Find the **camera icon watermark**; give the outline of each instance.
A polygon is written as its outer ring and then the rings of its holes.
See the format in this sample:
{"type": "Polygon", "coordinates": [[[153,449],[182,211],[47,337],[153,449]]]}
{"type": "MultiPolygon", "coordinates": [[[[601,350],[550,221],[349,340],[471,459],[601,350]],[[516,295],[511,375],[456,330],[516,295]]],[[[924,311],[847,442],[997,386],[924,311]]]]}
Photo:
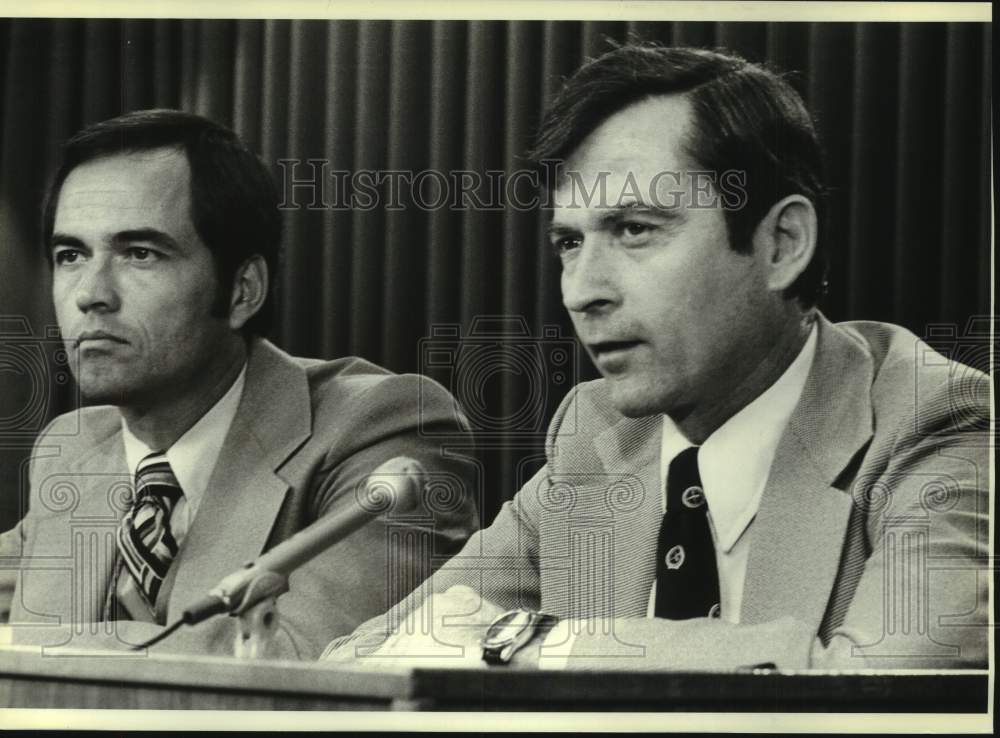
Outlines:
{"type": "MultiPolygon", "coordinates": [[[[72,358],[65,348],[57,327],[49,325],[39,336],[33,332],[27,319],[22,316],[0,316],[0,385],[3,389],[3,397],[0,401],[0,442],[33,442],[54,412],[58,388],[65,387],[67,392],[75,393],[68,398],[72,406],[79,406],[78,388],[73,379],[72,358]]],[[[79,431],[79,420],[61,423],[57,433],[61,435],[76,435],[79,431]]]]}
{"type": "MultiPolygon", "coordinates": [[[[576,339],[562,335],[559,326],[544,326],[540,336],[532,335],[526,320],[520,316],[479,316],[472,321],[470,333],[463,336],[460,325],[450,324],[433,326],[430,337],[419,340],[420,371],[442,383],[457,399],[478,438],[485,440],[500,439],[515,434],[522,440],[545,438],[550,393],[564,394],[579,381],[576,339]]],[[[429,435],[441,434],[437,426],[424,422],[425,413],[421,412],[420,431],[429,435]]],[[[575,428],[575,408],[570,407],[564,426],[569,429],[575,428]]]]}
{"type": "Polygon", "coordinates": [[[956,324],[929,324],[923,342],[917,344],[915,384],[916,429],[921,435],[935,436],[959,433],[967,435],[969,443],[979,435],[986,444],[990,427],[990,376],[997,357],[996,349],[991,337],[1000,325],[996,318],[987,316],[974,316],[968,320],[962,331],[956,324]],[[942,397],[941,386],[947,399],[946,413],[942,416],[942,409],[937,402],[930,402],[929,397],[942,397]]]}

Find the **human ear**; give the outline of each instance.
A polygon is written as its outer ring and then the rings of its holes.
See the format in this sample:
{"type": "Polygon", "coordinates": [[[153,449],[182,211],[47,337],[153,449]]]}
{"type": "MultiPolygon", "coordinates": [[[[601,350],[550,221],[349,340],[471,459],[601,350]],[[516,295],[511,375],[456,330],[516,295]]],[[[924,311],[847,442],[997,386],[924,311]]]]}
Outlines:
{"type": "Polygon", "coordinates": [[[763,263],[767,273],[767,287],[774,291],[783,291],[796,281],[809,264],[815,252],[818,226],[815,208],[809,198],[796,194],[786,197],[774,204],[758,225],[754,235],[754,251],[763,256],[763,263]]]}
{"type": "Polygon", "coordinates": [[[266,264],[261,256],[257,255],[247,260],[237,269],[234,279],[229,312],[229,325],[234,330],[240,330],[262,307],[266,298],[268,290],[268,272],[266,264]]]}

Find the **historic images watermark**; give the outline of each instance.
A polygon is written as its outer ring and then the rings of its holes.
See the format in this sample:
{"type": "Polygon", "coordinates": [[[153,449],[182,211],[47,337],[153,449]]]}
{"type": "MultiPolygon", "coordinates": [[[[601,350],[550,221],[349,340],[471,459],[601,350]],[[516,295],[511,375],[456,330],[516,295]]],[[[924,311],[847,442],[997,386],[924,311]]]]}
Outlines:
{"type": "Polygon", "coordinates": [[[746,206],[748,198],[746,172],[739,170],[661,170],[646,173],[628,172],[624,174],[607,171],[588,173],[567,169],[562,161],[546,160],[539,167],[511,170],[442,170],[334,169],[329,159],[313,158],[303,159],[289,158],[276,160],[281,173],[282,199],[279,207],[286,210],[391,211],[415,208],[420,210],[527,211],[565,207],[607,208],[638,202],[660,209],[681,208],[739,210],[746,206]]]}

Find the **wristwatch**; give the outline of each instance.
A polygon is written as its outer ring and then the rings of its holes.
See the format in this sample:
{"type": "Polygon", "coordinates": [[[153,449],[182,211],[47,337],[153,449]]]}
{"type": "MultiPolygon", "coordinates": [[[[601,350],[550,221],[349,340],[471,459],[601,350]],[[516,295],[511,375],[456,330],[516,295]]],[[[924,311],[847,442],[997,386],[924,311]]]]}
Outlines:
{"type": "Polygon", "coordinates": [[[557,617],[546,613],[524,609],[515,609],[502,614],[493,621],[481,641],[483,660],[490,664],[508,664],[516,652],[527,644],[539,633],[547,633],[558,621],[557,617]]]}

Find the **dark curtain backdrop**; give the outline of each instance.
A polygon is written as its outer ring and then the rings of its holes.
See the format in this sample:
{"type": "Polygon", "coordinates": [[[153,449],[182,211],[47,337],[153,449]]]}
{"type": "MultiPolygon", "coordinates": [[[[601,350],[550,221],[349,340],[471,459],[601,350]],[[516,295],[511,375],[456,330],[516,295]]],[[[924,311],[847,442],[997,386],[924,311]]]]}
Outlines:
{"type": "MultiPolygon", "coordinates": [[[[44,343],[52,319],[47,267],[40,256],[38,214],[46,180],[55,164],[58,143],[84,125],[132,109],[175,106],[231,125],[282,176],[278,159],[326,159],[330,170],[512,170],[518,167],[545,102],[581,61],[630,36],[676,44],[724,47],[786,70],[814,113],[828,153],[832,192],[829,240],[831,289],[822,307],[832,319],[866,318],[899,322],[922,336],[930,323],[954,324],[960,336],[970,318],[988,312],[991,29],[977,24],[877,24],[484,22],[105,20],[4,20],[0,22],[0,264],[4,351],[0,366],[0,523],[5,529],[20,516],[27,453],[37,427],[72,404],[73,390],[56,364],[40,365],[25,326],[44,343]]],[[[539,464],[545,422],[575,379],[595,376],[592,366],[567,340],[572,334],[560,302],[557,265],[542,245],[539,211],[410,208],[355,211],[300,207],[287,210],[275,342],[293,353],[327,358],[354,353],[398,371],[425,371],[456,391],[480,432],[486,519],[539,464]],[[475,332],[465,354],[448,349],[475,332]]],[[[301,187],[291,193],[301,206],[312,199],[301,187]]]]}

